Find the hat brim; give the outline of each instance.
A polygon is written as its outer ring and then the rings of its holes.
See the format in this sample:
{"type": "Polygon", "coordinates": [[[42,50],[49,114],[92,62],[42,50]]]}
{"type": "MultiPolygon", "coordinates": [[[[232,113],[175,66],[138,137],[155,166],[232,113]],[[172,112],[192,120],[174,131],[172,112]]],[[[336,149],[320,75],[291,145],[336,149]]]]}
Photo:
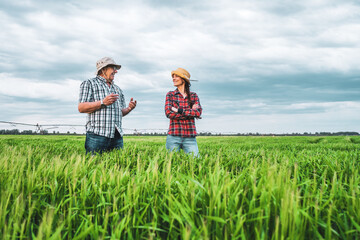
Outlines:
{"type": "MultiPolygon", "coordinates": [[[[120,66],[122,65],[112,64],[111,63],[107,65],[103,67],[103,68],[107,67],[111,65],[116,67],[117,71],[118,70],[122,67],[120,66]]],[[[101,67],[100,71],[102,69],[101,67]]]]}
{"type": "Polygon", "coordinates": [[[98,72],[102,69],[110,65],[111,65],[115,66],[118,71],[121,67],[121,65],[113,64],[109,63],[111,64],[107,64],[107,65],[102,67],[94,73],[96,74],[94,75],[98,75],[98,72]]]}
{"type": "Polygon", "coordinates": [[[189,84],[191,80],[184,75],[182,73],[175,70],[171,72],[171,77],[174,73],[175,74],[187,81],[189,84]]]}

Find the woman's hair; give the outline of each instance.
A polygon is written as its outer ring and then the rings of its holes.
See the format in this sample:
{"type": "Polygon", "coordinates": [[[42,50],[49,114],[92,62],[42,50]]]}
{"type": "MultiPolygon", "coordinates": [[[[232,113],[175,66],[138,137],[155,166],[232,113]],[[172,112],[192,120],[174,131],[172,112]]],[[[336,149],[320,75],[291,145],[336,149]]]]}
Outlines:
{"type": "Polygon", "coordinates": [[[191,101],[190,88],[191,84],[184,80],[185,84],[185,92],[188,98],[188,103],[190,107],[191,109],[194,103],[191,101]]]}

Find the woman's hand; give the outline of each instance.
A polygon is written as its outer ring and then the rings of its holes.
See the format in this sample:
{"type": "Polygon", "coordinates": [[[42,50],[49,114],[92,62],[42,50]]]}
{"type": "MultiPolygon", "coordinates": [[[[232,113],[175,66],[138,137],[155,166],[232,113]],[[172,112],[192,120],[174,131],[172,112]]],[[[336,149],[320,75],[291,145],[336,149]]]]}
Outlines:
{"type": "Polygon", "coordinates": [[[171,107],[171,110],[177,113],[178,111],[178,109],[174,107],[171,107]]]}
{"type": "MultiPolygon", "coordinates": [[[[200,105],[196,104],[195,103],[192,107],[192,110],[196,110],[200,108],[200,105]]],[[[200,117],[195,117],[198,119],[203,119],[200,117]]]]}
{"type": "Polygon", "coordinates": [[[197,104],[194,104],[192,107],[193,110],[195,110],[201,107],[197,104]]]}

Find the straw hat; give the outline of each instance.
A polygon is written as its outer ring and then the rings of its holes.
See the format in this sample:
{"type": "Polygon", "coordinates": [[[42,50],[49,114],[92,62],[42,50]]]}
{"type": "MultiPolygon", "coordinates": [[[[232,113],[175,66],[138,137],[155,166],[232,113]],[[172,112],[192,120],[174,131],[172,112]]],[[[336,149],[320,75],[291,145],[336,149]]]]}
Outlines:
{"type": "Polygon", "coordinates": [[[182,68],[179,68],[171,72],[171,76],[173,76],[173,74],[175,74],[182,78],[187,82],[190,83],[190,73],[186,70],[182,68]]]}

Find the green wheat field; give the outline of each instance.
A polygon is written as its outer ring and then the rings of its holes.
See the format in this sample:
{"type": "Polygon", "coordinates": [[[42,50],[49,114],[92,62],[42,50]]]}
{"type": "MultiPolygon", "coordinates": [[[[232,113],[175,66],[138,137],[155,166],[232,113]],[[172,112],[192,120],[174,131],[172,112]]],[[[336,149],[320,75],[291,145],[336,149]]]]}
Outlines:
{"type": "Polygon", "coordinates": [[[360,137],[341,136],[337,137],[197,137],[201,158],[194,158],[183,153],[168,153],[165,148],[165,137],[124,137],[124,150],[106,153],[101,156],[86,156],[84,150],[85,136],[4,136],[0,137],[0,239],[360,239],[360,137]]]}

